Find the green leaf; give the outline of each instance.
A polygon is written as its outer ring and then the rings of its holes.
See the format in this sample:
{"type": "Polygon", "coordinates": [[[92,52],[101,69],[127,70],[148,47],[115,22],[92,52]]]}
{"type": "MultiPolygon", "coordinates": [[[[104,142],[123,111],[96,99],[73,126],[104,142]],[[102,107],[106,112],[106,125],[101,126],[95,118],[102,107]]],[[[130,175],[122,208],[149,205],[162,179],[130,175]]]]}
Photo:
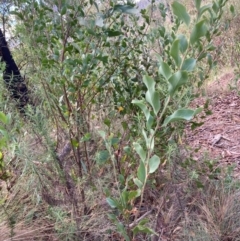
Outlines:
{"type": "Polygon", "coordinates": [[[120,201],[121,199],[121,204],[125,206],[126,206],[127,203],[129,199],[129,194],[127,190],[123,190],[120,195],[121,197],[120,201]]]}
{"type": "Polygon", "coordinates": [[[131,14],[135,14],[139,13],[139,10],[133,7],[134,6],[126,5],[115,5],[113,9],[114,11],[118,11],[124,13],[131,14]]]}
{"type": "Polygon", "coordinates": [[[126,228],[125,227],[121,222],[118,222],[116,223],[117,231],[120,233],[121,237],[122,235],[125,241],[130,241],[130,239],[127,234],[126,232],[126,228]]]}
{"type": "Polygon", "coordinates": [[[67,7],[64,5],[61,10],[61,14],[62,16],[66,14],[67,10],[67,7]]]}
{"type": "Polygon", "coordinates": [[[104,119],[104,124],[108,127],[110,128],[111,124],[111,121],[107,118],[104,119]]]}
{"type": "Polygon", "coordinates": [[[143,185],[143,184],[138,178],[134,178],[133,181],[138,187],[140,189],[142,189],[143,185]]]}
{"type": "Polygon", "coordinates": [[[138,224],[135,228],[134,226],[133,233],[135,235],[140,233],[153,234],[158,235],[155,231],[150,228],[145,226],[146,225],[142,225],[138,224]]]}
{"type": "Polygon", "coordinates": [[[125,146],[123,149],[126,154],[130,154],[131,152],[131,150],[129,146],[125,146]]]}
{"type": "Polygon", "coordinates": [[[230,11],[234,16],[235,12],[235,9],[233,5],[231,5],[230,7],[230,11]]]}
{"type": "Polygon", "coordinates": [[[110,30],[106,30],[106,32],[109,38],[110,37],[114,37],[119,36],[123,34],[121,31],[114,30],[108,29],[110,30]]]}
{"type": "Polygon", "coordinates": [[[154,119],[153,118],[144,101],[142,100],[132,100],[132,103],[138,106],[139,107],[140,107],[143,112],[145,116],[147,121],[146,126],[149,129],[151,129],[153,122],[154,119]]]}
{"type": "Polygon", "coordinates": [[[170,52],[171,57],[172,56],[174,60],[176,65],[179,67],[180,67],[182,60],[180,56],[180,43],[179,43],[180,41],[181,40],[177,39],[173,42],[170,52]]]}
{"type": "Polygon", "coordinates": [[[155,91],[155,82],[152,78],[148,76],[144,76],[143,79],[143,81],[148,89],[148,91],[146,93],[146,98],[147,102],[151,105],[154,111],[155,115],[157,115],[160,109],[160,97],[159,93],[155,91]]]}
{"type": "Polygon", "coordinates": [[[193,71],[196,65],[196,60],[192,58],[191,58],[184,60],[181,70],[189,72],[193,71]]]}
{"type": "Polygon", "coordinates": [[[73,42],[71,44],[77,51],[78,49],[78,51],[81,55],[82,51],[78,44],[73,42]]]}
{"type": "Polygon", "coordinates": [[[115,214],[109,213],[107,215],[110,220],[114,222],[118,221],[117,220],[117,216],[115,214]]]}
{"type": "Polygon", "coordinates": [[[19,11],[10,11],[11,14],[18,16],[18,18],[21,18],[19,19],[24,20],[24,15],[23,14],[18,12],[19,11]]]}
{"type": "Polygon", "coordinates": [[[5,134],[3,134],[1,130],[0,131],[4,136],[3,138],[0,138],[0,146],[1,150],[2,148],[7,146],[7,142],[8,136],[7,138],[7,133],[5,134]]]}
{"type": "Polygon", "coordinates": [[[86,142],[84,141],[89,141],[91,138],[91,133],[86,133],[81,139],[81,141],[86,142]]]}
{"type": "Polygon", "coordinates": [[[0,120],[3,124],[7,124],[8,122],[8,117],[2,112],[0,112],[0,120]]]}
{"type": "Polygon", "coordinates": [[[177,72],[171,76],[172,77],[168,80],[169,82],[169,86],[168,90],[170,95],[171,95],[172,97],[177,89],[188,81],[188,73],[185,71],[179,71],[177,72]]]}
{"type": "Polygon", "coordinates": [[[205,26],[205,21],[204,19],[202,20],[195,25],[191,33],[190,40],[190,41],[192,45],[199,41],[201,37],[205,36],[206,35],[208,30],[206,24],[205,26]]]}
{"type": "Polygon", "coordinates": [[[196,184],[198,188],[204,188],[205,186],[201,181],[197,180],[195,180],[196,184]]]}
{"type": "Polygon", "coordinates": [[[210,68],[211,69],[213,65],[213,60],[211,54],[207,54],[207,63],[209,64],[210,68]]]}
{"type": "Polygon", "coordinates": [[[206,48],[207,51],[212,51],[216,50],[216,48],[213,44],[209,44],[206,48]]]}
{"type": "Polygon", "coordinates": [[[202,14],[206,11],[210,10],[212,6],[212,4],[207,4],[209,5],[204,5],[204,6],[200,8],[198,15],[198,19],[201,15],[202,17],[202,14]]]}
{"type": "Polygon", "coordinates": [[[100,130],[99,132],[98,130],[99,135],[105,140],[106,136],[106,133],[104,131],[100,130]]]}
{"type": "Polygon", "coordinates": [[[161,60],[159,70],[159,74],[163,75],[166,80],[167,80],[171,77],[172,73],[170,68],[168,64],[162,61],[161,60]]]}
{"type": "Polygon", "coordinates": [[[146,218],[143,219],[139,221],[139,225],[145,225],[149,223],[149,220],[146,218]]]}
{"type": "Polygon", "coordinates": [[[154,173],[156,171],[160,164],[160,158],[156,155],[155,155],[151,157],[149,161],[149,173],[154,173]]]}
{"type": "Polygon", "coordinates": [[[131,201],[140,196],[141,194],[142,193],[138,190],[134,191],[129,191],[128,196],[129,201],[131,201]]]}
{"type": "Polygon", "coordinates": [[[76,148],[80,145],[79,144],[78,140],[74,139],[72,139],[71,142],[72,146],[76,148]]]}
{"type": "Polygon", "coordinates": [[[197,60],[198,61],[199,61],[206,57],[208,53],[204,52],[201,54],[200,54],[197,60]]]}
{"type": "Polygon", "coordinates": [[[179,48],[182,54],[184,54],[188,48],[188,41],[186,37],[184,37],[186,36],[181,34],[177,37],[179,40],[179,48]]]}
{"type": "Polygon", "coordinates": [[[168,124],[175,121],[179,121],[184,120],[188,121],[192,119],[195,115],[202,111],[202,108],[199,108],[195,110],[187,109],[182,109],[176,110],[173,114],[169,116],[164,120],[163,127],[164,127],[168,124]]]}
{"type": "Polygon", "coordinates": [[[119,139],[118,137],[111,137],[110,139],[109,137],[110,144],[113,146],[118,144],[120,140],[119,139]]]}
{"type": "Polygon", "coordinates": [[[96,157],[95,157],[97,164],[102,165],[106,163],[110,158],[109,152],[106,150],[102,150],[104,151],[100,151],[96,153],[96,157]]]}
{"type": "Polygon", "coordinates": [[[121,124],[124,130],[127,130],[128,128],[128,123],[124,121],[122,122],[121,123],[121,124]]]}
{"type": "Polygon", "coordinates": [[[218,3],[214,1],[212,7],[212,8],[216,14],[220,11],[219,10],[220,7],[218,3]]]}
{"type": "Polygon", "coordinates": [[[154,143],[154,138],[150,138],[154,135],[154,130],[150,129],[150,137],[148,138],[146,133],[144,129],[142,129],[142,133],[144,137],[146,144],[147,149],[148,149],[152,151],[154,149],[155,141],[154,143]]]}
{"type": "Polygon", "coordinates": [[[194,0],[195,6],[198,11],[199,11],[201,5],[201,1],[203,0],[194,0]]]}
{"type": "Polygon", "coordinates": [[[138,179],[143,183],[145,183],[146,175],[146,171],[145,166],[143,161],[140,161],[140,164],[138,168],[137,175],[138,179]]]}
{"type": "Polygon", "coordinates": [[[107,203],[108,203],[111,208],[116,208],[118,205],[117,201],[113,199],[108,197],[109,198],[106,198],[107,203]]]}
{"type": "Polygon", "coordinates": [[[182,20],[186,25],[189,25],[190,21],[190,17],[186,10],[185,6],[180,3],[176,1],[174,1],[172,5],[173,13],[180,19],[178,20],[182,20]]]}
{"type": "Polygon", "coordinates": [[[96,59],[100,60],[103,64],[107,64],[108,62],[108,56],[99,55],[95,57],[97,58],[96,59]]]}
{"type": "Polygon", "coordinates": [[[143,162],[145,162],[146,158],[146,153],[140,144],[136,142],[133,143],[134,148],[140,157],[143,162]]]}

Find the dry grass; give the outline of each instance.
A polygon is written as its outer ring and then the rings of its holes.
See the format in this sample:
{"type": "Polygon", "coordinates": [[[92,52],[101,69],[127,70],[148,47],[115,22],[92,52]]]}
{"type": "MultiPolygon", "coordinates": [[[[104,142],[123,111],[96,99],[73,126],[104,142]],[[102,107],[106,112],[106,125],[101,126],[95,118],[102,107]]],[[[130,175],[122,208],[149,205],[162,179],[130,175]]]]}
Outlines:
{"type": "Polygon", "coordinates": [[[54,234],[54,225],[50,223],[46,220],[45,224],[43,219],[39,223],[39,221],[29,223],[25,222],[19,222],[14,225],[14,228],[11,228],[9,223],[3,222],[1,222],[0,227],[0,231],[1,235],[0,240],[3,241],[30,241],[34,240],[45,241],[56,241],[60,240],[54,234]]]}
{"type": "Polygon", "coordinates": [[[240,206],[239,201],[240,191],[229,190],[227,191],[225,186],[220,182],[216,183],[218,184],[213,184],[206,188],[199,199],[195,201],[195,205],[198,212],[190,213],[185,226],[187,231],[187,240],[198,240],[221,241],[235,241],[240,240],[240,206]]]}
{"type": "Polygon", "coordinates": [[[202,160],[195,161],[190,161],[187,167],[181,167],[185,159],[184,156],[177,156],[171,167],[166,173],[171,173],[171,178],[167,180],[161,189],[156,200],[158,200],[157,212],[155,222],[156,223],[155,230],[161,235],[153,240],[176,241],[234,241],[240,240],[240,206],[239,199],[240,195],[239,184],[230,178],[226,168],[221,167],[221,173],[217,173],[217,162],[213,163],[216,167],[216,171],[210,171],[206,161],[202,160]],[[197,177],[193,175],[193,171],[199,175],[197,177]],[[212,179],[208,177],[216,176],[212,179]]]}
{"type": "MultiPolygon", "coordinates": [[[[28,138],[24,140],[24,144],[21,148],[21,152],[13,164],[18,171],[15,175],[15,180],[9,192],[4,186],[0,198],[8,197],[2,205],[7,210],[7,214],[1,209],[0,214],[0,241],[17,241],[24,240],[28,241],[35,240],[43,241],[78,240],[80,236],[82,240],[117,240],[113,224],[108,220],[107,215],[111,211],[106,203],[103,188],[109,185],[114,186],[110,166],[106,164],[105,171],[100,166],[91,171],[95,180],[91,183],[88,178],[81,180],[77,180],[75,184],[77,198],[81,215],[74,217],[72,205],[65,187],[56,167],[52,161],[51,156],[45,146],[44,141],[33,145],[34,133],[28,134],[28,138]],[[81,202],[81,187],[86,189],[86,200],[88,211],[82,215],[84,207],[81,202]],[[76,229],[76,217],[79,221],[80,234],[76,229]],[[43,196],[43,188],[46,192],[43,196]],[[33,136],[30,141],[29,135],[33,136]]],[[[155,210],[149,217],[150,221],[149,225],[161,235],[152,240],[187,241],[236,241],[240,240],[240,192],[234,187],[229,187],[226,182],[227,174],[219,175],[217,180],[210,180],[206,175],[206,167],[203,161],[193,163],[187,168],[181,168],[182,162],[186,159],[186,155],[180,155],[178,158],[174,157],[168,167],[160,169],[156,181],[156,188],[147,187],[146,198],[154,200],[151,204],[155,210]],[[193,171],[202,174],[199,178],[193,179],[193,171]],[[197,188],[197,180],[203,184],[202,188],[197,188]]],[[[218,80],[210,81],[206,88],[210,95],[217,92],[222,94],[228,88],[229,80],[234,78],[231,66],[238,57],[238,53],[229,57],[229,53],[234,53],[234,42],[229,42],[229,37],[238,38],[238,27],[239,19],[236,18],[232,23],[231,27],[225,35],[219,39],[222,50],[220,61],[225,70],[217,75],[222,75],[220,87],[218,80]]],[[[96,112],[95,116],[99,117],[92,122],[92,129],[100,127],[98,123],[102,123],[105,117],[96,112]]],[[[70,154],[66,160],[69,174],[76,169],[70,154]]],[[[94,160],[95,152],[102,148],[102,143],[96,141],[91,158],[94,160]]],[[[116,117],[111,120],[119,129],[120,124],[116,117]]],[[[192,1],[189,0],[187,6],[192,9],[192,1]]],[[[230,0],[236,6],[240,3],[230,0]]],[[[140,240],[149,240],[143,236],[140,240]]]]}

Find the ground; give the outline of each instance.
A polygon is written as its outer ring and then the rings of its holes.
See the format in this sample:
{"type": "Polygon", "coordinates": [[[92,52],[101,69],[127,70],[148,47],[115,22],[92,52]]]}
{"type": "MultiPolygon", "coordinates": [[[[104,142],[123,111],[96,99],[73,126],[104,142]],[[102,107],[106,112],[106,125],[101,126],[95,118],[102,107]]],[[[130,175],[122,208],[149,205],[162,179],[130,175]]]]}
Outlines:
{"type": "Polygon", "coordinates": [[[205,101],[209,101],[208,109],[212,112],[207,116],[204,112],[197,117],[197,122],[203,122],[203,124],[192,131],[189,124],[186,130],[186,144],[192,149],[194,153],[192,158],[197,159],[206,155],[207,155],[211,158],[219,160],[219,165],[225,164],[230,165],[235,164],[234,175],[239,176],[240,177],[239,171],[240,167],[240,95],[237,88],[238,82],[234,83],[236,78],[232,72],[226,73],[221,76],[215,81],[208,84],[205,92],[206,96],[196,99],[192,104],[193,107],[204,105],[205,101]],[[196,153],[195,150],[199,150],[196,153]]]}

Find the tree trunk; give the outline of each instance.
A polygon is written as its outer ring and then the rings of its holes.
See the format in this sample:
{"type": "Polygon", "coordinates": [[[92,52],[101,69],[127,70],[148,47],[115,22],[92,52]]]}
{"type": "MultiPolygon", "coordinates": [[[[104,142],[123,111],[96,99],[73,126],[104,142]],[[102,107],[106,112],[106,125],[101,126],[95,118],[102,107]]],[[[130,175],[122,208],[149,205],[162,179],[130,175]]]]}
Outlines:
{"type": "Polygon", "coordinates": [[[24,106],[28,103],[29,99],[28,94],[28,89],[24,80],[21,75],[19,70],[13,58],[9,49],[5,38],[3,34],[1,28],[0,31],[0,53],[1,61],[5,63],[6,65],[5,69],[3,73],[3,79],[6,85],[6,86],[10,93],[11,98],[15,100],[17,102],[17,106],[20,111],[20,112],[24,112],[24,106]]]}

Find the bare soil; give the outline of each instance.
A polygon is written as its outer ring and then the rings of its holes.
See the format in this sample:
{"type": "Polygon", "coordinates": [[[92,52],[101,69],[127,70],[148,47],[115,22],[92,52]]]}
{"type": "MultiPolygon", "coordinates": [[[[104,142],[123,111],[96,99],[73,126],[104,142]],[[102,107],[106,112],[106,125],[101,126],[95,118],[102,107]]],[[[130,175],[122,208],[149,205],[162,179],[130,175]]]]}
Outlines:
{"type": "Polygon", "coordinates": [[[235,90],[231,90],[230,86],[233,86],[234,74],[232,73],[226,73],[215,81],[209,84],[206,89],[207,97],[202,97],[197,99],[192,103],[192,107],[203,106],[208,100],[209,102],[208,110],[212,113],[211,114],[204,112],[200,114],[194,121],[204,123],[192,131],[190,124],[187,127],[185,133],[185,142],[193,152],[194,159],[198,159],[206,155],[211,158],[219,160],[219,165],[230,165],[235,164],[234,173],[235,176],[240,178],[239,169],[240,171],[240,96],[236,88],[235,90]]]}

